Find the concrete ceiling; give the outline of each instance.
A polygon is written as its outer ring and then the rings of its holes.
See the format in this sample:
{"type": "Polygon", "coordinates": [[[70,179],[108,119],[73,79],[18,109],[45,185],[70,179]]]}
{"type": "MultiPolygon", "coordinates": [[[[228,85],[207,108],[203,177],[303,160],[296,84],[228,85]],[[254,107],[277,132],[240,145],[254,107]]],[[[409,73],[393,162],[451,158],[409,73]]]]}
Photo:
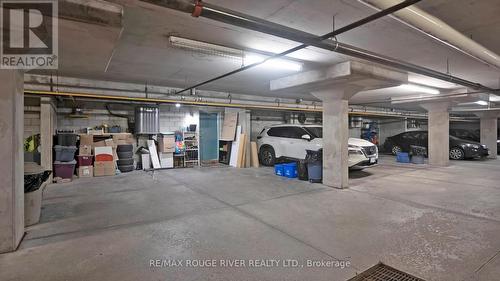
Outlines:
{"type": "MultiPolygon", "coordinates": [[[[279,52],[297,45],[297,43],[201,18],[194,18],[189,15],[134,0],[114,0],[124,6],[124,29],[60,20],[60,69],[51,74],[104,80],[143,83],[177,87],[185,87],[240,67],[241,61],[195,53],[170,47],[168,40],[170,34],[247,50],[258,50],[266,52],[279,52]]],[[[445,72],[448,59],[451,74],[498,89],[500,71],[487,66],[445,46],[391,18],[384,18],[337,37],[339,41],[437,70],[445,72]]],[[[335,26],[340,27],[371,14],[373,10],[354,0],[283,0],[261,1],[256,6],[255,1],[211,0],[212,3],[312,33],[321,35],[332,30],[333,20],[335,15],[335,26]]],[[[500,6],[497,0],[476,1],[472,0],[429,0],[421,2],[418,6],[445,21],[493,51],[500,53],[500,36],[493,36],[500,33],[500,6]]],[[[203,89],[257,95],[276,96],[269,89],[269,81],[292,74],[292,72],[256,68],[207,85],[203,89]]],[[[310,47],[291,56],[302,61],[306,70],[345,61],[349,58],[324,50],[310,47]]],[[[405,95],[404,91],[392,89],[358,94],[353,99],[353,103],[386,100],[395,95],[405,95]]],[[[282,97],[315,100],[309,93],[278,93],[282,97]]],[[[418,79],[423,83],[434,82],[427,78],[413,75],[409,78],[418,79]]],[[[39,71],[35,73],[50,74],[39,71]]],[[[440,85],[447,88],[451,85],[440,85]]]]}

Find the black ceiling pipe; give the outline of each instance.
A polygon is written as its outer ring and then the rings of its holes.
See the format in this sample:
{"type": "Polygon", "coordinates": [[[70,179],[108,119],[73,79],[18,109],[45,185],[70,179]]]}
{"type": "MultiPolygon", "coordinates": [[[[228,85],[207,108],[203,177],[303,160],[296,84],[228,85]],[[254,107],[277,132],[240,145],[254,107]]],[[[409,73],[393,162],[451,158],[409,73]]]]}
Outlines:
{"type": "MultiPolygon", "coordinates": [[[[494,93],[498,93],[498,91],[478,83],[473,82],[451,75],[382,55],[349,45],[331,40],[325,40],[339,34],[366,23],[382,16],[382,12],[386,15],[418,2],[417,0],[406,1],[375,14],[352,24],[329,33],[322,36],[318,36],[261,19],[238,12],[203,2],[203,10],[200,16],[233,25],[302,43],[303,44],[281,53],[269,57],[267,60],[284,56],[308,46],[312,46],[327,50],[377,63],[402,70],[419,74],[468,87],[478,90],[494,93]]],[[[196,4],[180,0],[140,0],[146,2],[188,13],[192,13],[196,4]]],[[[198,87],[248,69],[258,65],[258,62],[235,70],[179,91],[179,93],[198,87]]]]}

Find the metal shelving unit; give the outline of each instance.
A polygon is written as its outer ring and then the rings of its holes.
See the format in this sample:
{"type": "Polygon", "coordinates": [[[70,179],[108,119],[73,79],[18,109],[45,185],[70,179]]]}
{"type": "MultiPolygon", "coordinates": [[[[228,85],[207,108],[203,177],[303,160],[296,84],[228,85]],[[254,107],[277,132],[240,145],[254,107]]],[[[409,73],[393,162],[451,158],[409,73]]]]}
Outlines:
{"type": "Polygon", "coordinates": [[[196,132],[183,132],[183,138],[185,146],[184,159],[184,163],[185,167],[189,167],[200,166],[199,144],[199,140],[198,133],[196,132]]]}

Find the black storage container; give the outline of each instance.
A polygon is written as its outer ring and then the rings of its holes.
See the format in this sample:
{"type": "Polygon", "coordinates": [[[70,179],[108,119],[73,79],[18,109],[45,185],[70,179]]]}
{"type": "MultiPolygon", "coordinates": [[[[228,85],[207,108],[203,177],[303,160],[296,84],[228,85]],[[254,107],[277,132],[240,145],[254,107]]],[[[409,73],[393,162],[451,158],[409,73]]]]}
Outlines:
{"type": "Polygon", "coordinates": [[[56,141],[57,145],[64,146],[75,146],[77,145],[78,135],[74,134],[66,133],[61,133],[56,135],[56,141]]]}

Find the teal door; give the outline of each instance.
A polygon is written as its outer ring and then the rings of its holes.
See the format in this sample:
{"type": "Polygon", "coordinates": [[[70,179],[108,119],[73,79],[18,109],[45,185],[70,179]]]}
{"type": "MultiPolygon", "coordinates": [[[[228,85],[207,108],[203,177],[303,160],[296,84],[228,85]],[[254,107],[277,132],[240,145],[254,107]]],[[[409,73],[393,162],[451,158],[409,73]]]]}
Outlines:
{"type": "Polygon", "coordinates": [[[200,160],[205,161],[218,160],[219,139],[218,126],[218,113],[212,113],[200,112],[200,126],[199,130],[200,148],[200,160]]]}

